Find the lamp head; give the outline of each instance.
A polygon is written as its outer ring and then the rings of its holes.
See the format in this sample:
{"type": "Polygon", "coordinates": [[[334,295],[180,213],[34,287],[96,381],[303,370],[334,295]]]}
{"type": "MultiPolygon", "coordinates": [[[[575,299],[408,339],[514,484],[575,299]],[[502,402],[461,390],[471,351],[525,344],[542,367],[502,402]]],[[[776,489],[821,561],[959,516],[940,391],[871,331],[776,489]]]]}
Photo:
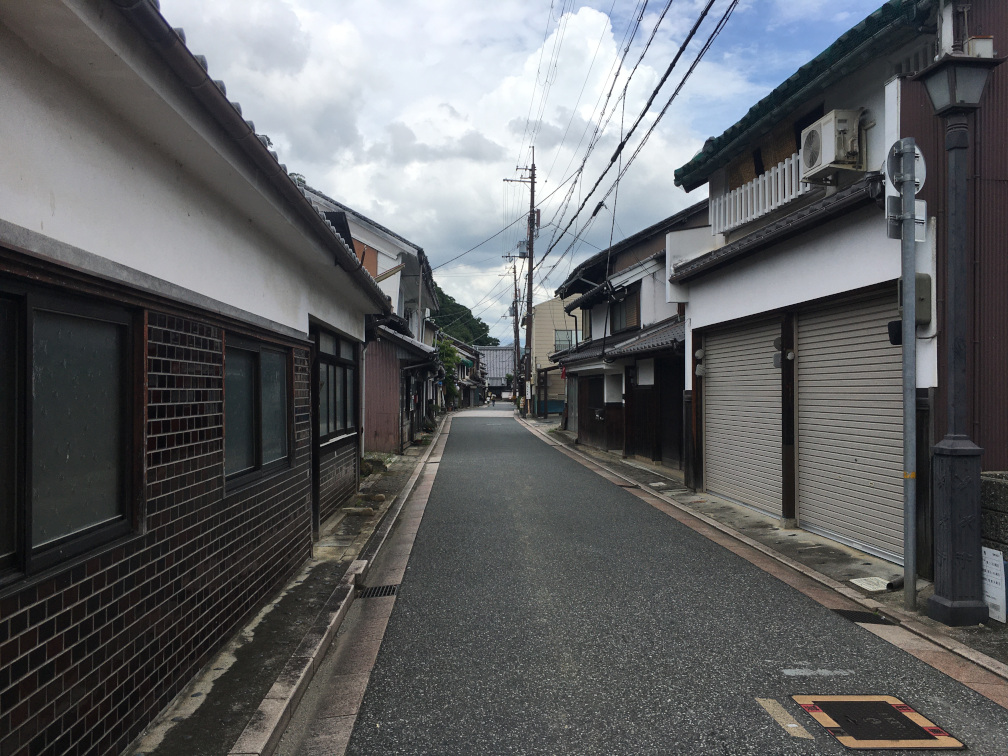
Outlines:
{"type": "Polygon", "coordinates": [[[978,108],[990,71],[1003,62],[1003,58],[982,57],[945,53],[929,66],[911,78],[923,81],[936,114],[942,116],[957,113],[965,113],[978,108]]]}

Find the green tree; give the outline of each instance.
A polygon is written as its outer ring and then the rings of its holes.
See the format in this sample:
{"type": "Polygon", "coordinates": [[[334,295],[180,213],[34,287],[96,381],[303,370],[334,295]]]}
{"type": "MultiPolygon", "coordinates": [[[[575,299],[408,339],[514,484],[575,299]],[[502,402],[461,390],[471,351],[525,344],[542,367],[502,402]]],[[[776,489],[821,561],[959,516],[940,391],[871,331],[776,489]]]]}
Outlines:
{"type": "Polygon", "coordinates": [[[438,343],[438,357],[445,371],[444,385],[446,402],[450,404],[456,400],[459,394],[457,383],[457,371],[460,360],[459,353],[452,343],[446,340],[443,340],[438,343]]]}
{"type": "Polygon", "coordinates": [[[500,343],[498,338],[489,335],[489,326],[481,319],[474,316],[469,308],[459,303],[441,289],[435,281],[434,286],[439,301],[439,310],[432,316],[436,325],[458,341],[476,346],[496,346],[500,343]]]}

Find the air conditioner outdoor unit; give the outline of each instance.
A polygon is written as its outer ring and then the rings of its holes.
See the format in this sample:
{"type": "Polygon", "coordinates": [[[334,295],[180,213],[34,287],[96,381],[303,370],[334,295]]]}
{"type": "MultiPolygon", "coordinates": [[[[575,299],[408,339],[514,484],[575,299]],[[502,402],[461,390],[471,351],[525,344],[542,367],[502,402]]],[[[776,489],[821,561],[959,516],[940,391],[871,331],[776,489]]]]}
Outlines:
{"type": "Polygon", "coordinates": [[[863,165],[859,135],[859,124],[860,110],[833,110],[801,132],[802,157],[802,181],[821,183],[831,174],[838,170],[861,170],[863,165]]]}

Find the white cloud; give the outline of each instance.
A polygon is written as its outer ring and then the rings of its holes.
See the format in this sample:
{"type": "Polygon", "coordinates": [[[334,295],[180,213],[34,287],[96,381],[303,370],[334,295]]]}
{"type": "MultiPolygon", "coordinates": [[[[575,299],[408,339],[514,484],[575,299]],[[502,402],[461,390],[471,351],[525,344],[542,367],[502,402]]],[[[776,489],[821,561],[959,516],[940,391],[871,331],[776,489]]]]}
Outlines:
{"type": "MultiPolygon", "coordinates": [[[[538,175],[537,195],[544,223],[556,214],[565,190],[555,191],[583,159],[637,4],[619,0],[610,19],[611,0],[578,0],[563,21],[555,17],[559,4],[515,0],[406,3],[390,0],[217,0],[160,0],[165,18],[186,28],[190,49],[208,56],[211,76],[225,80],[230,98],[241,102],[245,116],[272,139],[283,163],[322,190],[425,248],[435,267],[496,233],[505,222],[527,213],[527,187],[502,184],[529,160],[530,133],[534,134],[538,175]]],[[[560,261],[546,288],[537,288],[537,300],[559,283],[574,264],[614,238],[633,233],[700,199],[673,187],[673,170],[690,159],[708,136],[722,132],[759,99],[878,3],[854,0],[851,19],[830,18],[837,11],[823,0],[745,0],[706,58],[594,222],[587,218],[616,177],[615,167],[573,227],[587,239],[563,257],[570,235],[551,252],[543,271],[560,261]]],[[[608,108],[610,118],[574,192],[564,222],[609,162],[623,130],[627,130],[660,80],[704,1],[680,0],[673,5],[630,84],[624,108],[618,94],[658,16],[649,11],[637,33],[608,108]]],[[[525,225],[523,220],[489,244],[434,275],[448,293],[470,306],[491,292],[508,294],[486,311],[488,324],[511,303],[510,283],[501,284],[502,252],[513,251],[525,225]]],[[[673,73],[622,156],[624,164],[655,117],[728,0],[719,0],[679,69],[673,73]]],[[[536,259],[546,250],[558,229],[544,227],[536,244],[536,259]]],[[[510,341],[509,323],[493,322],[494,334],[510,341]]]]}

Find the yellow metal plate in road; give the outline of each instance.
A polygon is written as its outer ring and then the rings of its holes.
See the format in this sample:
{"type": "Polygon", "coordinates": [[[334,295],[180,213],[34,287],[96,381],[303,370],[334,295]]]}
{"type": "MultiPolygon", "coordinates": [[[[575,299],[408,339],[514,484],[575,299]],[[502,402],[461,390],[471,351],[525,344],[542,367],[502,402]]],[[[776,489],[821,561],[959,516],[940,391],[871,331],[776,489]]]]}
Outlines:
{"type": "Polygon", "coordinates": [[[845,747],[852,749],[917,749],[940,750],[965,748],[963,744],[908,705],[893,696],[875,695],[823,695],[794,695],[794,700],[845,747]]]}

